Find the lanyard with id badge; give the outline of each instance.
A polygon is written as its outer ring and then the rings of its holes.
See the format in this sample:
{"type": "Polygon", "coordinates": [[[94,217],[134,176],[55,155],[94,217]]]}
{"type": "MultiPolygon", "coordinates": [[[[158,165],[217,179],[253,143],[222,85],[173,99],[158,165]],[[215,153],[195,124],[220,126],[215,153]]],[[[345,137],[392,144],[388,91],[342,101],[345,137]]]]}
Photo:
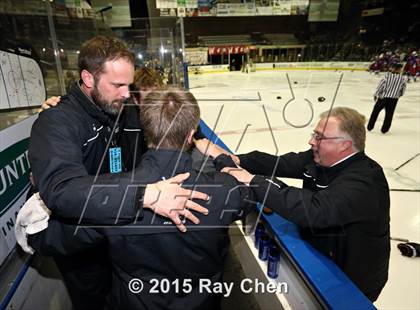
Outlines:
{"type": "Polygon", "coordinates": [[[112,142],[112,147],[109,148],[109,163],[110,173],[118,173],[122,172],[122,152],[121,147],[117,146],[114,145],[116,144],[112,142]]]}
{"type": "Polygon", "coordinates": [[[122,166],[121,151],[121,147],[111,147],[109,150],[109,157],[110,173],[118,173],[122,171],[122,166]]]}

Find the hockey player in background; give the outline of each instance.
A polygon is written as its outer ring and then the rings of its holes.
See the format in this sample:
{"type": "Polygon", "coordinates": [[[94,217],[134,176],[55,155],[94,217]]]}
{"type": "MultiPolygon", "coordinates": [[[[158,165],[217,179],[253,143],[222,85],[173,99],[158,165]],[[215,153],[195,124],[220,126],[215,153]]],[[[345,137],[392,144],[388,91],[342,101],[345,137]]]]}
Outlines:
{"type": "Polygon", "coordinates": [[[420,73],[419,66],[420,68],[420,59],[418,56],[416,51],[414,51],[407,57],[407,61],[404,68],[404,72],[408,77],[408,83],[409,81],[410,83],[411,77],[415,83],[417,75],[420,73]]]}

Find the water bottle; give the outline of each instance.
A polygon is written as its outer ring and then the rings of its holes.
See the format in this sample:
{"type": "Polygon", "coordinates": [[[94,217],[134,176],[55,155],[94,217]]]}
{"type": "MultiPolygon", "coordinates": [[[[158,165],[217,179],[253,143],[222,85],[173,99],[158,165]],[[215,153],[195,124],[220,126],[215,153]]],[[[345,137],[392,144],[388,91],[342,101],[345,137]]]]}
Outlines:
{"type": "Polygon", "coordinates": [[[267,234],[263,234],[265,235],[262,235],[259,241],[259,246],[258,251],[259,249],[259,253],[258,255],[261,260],[266,261],[268,258],[269,249],[271,244],[270,238],[267,234]]]}
{"type": "Polygon", "coordinates": [[[263,224],[262,223],[258,223],[255,230],[254,239],[255,237],[254,242],[255,248],[258,249],[259,245],[259,241],[261,236],[265,233],[265,229],[263,224]]]}
{"type": "Polygon", "coordinates": [[[279,267],[280,256],[280,252],[276,246],[272,246],[269,250],[268,256],[267,273],[268,277],[275,279],[278,277],[279,267]]]}

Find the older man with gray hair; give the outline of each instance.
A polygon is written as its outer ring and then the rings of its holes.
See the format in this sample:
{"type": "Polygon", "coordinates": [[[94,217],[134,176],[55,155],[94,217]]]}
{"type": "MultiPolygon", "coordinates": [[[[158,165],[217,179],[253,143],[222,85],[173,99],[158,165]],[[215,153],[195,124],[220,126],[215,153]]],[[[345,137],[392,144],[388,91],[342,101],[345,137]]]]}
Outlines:
{"type": "MultiPolygon", "coordinates": [[[[389,213],[390,202],[388,185],[381,166],[364,153],[366,136],[365,117],[352,108],[337,107],[321,114],[320,119],[311,136],[309,142],[311,149],[307,151],[276,156],[256,151],[238,156],[232,155],[236,163],[241,169],[224,169],[243,183],[251,185],[258,201],[299,226],[303,239],[336,263],[371,301],[376,301],[387,280],[390,250],[389,213]],[[303,179],[303,188],[290,187],[272,176],[303,179]]],[[[206,150],[214,158],[226,151],[203,140],[196,143],[200,150],[206,150]]]]}

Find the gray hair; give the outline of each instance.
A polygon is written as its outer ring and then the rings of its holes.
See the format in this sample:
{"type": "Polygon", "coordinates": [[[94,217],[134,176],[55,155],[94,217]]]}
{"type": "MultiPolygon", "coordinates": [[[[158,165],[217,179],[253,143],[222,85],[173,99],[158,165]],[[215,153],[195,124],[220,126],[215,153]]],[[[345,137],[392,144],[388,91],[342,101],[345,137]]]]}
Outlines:
{"type": "Polygon", "coordinates": [[[365,124],[366,120],[365,116],[360,113],[354,109],[349,108],[345,107],[335,107],[330,110],[321,113],[320,118],[323,119],[331,117],[334,117],[340,121],[339,126],[339,130],[349,135],[353,142],[353,147],[358,151],[364,151],[365,148],[366,134],[365,124]]]}

